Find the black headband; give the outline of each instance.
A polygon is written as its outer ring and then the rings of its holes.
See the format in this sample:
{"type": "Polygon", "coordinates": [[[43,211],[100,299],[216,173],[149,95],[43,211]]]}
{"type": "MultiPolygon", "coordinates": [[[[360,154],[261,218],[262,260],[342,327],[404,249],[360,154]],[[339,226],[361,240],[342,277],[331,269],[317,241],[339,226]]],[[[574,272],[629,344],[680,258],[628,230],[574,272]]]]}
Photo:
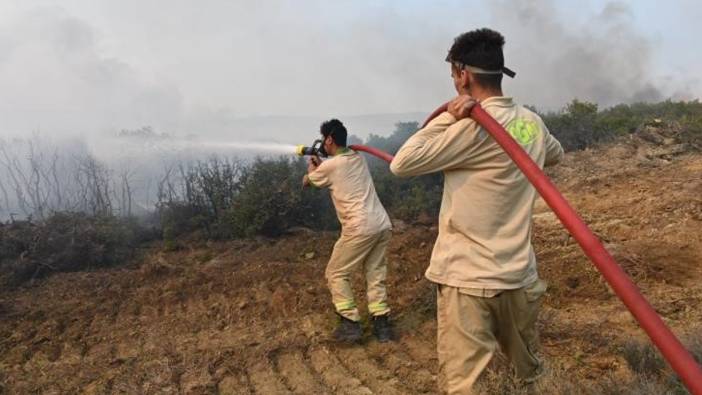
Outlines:
{"type": "Polygon", "coordinates": [[[470,71],[475,74],[504,74],[513,79],[516,75],[516,73],[510,69],[506,67],[502,67],[501,70],[487,70],[479,67],[468,65],[458,62],[451,62],[461,69],[466,69],[470,71]]]}

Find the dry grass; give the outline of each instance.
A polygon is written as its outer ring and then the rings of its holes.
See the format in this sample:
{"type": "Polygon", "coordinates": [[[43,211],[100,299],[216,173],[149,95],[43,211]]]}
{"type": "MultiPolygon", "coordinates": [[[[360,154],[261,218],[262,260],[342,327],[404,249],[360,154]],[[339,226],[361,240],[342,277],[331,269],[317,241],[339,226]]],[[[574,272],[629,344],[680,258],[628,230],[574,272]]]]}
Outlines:
{"type": "MultiPolygon", "coordinates": [[[[634,341],[628,341],[622,348],[622,355],[632,373],[631,377],[627,378],[619,377],[612,374],[607,374],[595,380],[582,379],[574,376],[562,365],[546,366],[542,375],[533,385],[526,384],[511,373],[507,363],[503,358],[499,358],[483,376],[479,385],[479,394],[499,394],[522,395],[532,394],[557,395],[632,395],[689,394],[684,385],[668,366],[658,351],[651,344],[634,341]]],[[[698,362],[702,362],[702,338],[691,338],[686,341],[687,348],[698,362]]]]}

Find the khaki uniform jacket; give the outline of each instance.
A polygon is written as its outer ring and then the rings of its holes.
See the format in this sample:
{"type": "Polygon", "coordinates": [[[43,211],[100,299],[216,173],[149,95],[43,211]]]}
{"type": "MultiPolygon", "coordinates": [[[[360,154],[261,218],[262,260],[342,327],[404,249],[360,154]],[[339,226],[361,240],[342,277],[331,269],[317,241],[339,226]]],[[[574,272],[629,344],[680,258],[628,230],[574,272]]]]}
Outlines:
{"type": "Polygon", "coordinates": [[[307,175],[312,185],[321,188],[328,187],[342,228],[342,235],[351,236],[368,236],[377,234],[385,230],[391,229],[391,222],[377,195],[368,167],[364,158],[356,152],[347,148],[321,163],[316,170],[307,175]]]}
{"type": "MultiPolygon", "coordinates": [[[[492,137],[473,120],[469,118],[458,121],[448,112],[444,112],[415,134],[400,148],[391,164],[391,171],[398,176],[413,176],[440,171],[444,172],[444,189],[439,218],[439,232],[426,276],[430,281],[460,288],[499,290],[520,288],[538,280],[536,261],[531,241],[532,222],[531,218],[536,191],[519,169],[492,137]]],[[[481,106],[505,128],[540,167],[557,163],[564,155],[560,144],[549,132],[540,117],[522,106],[517,106],[510,97],[492,97],[482,102],[481,106]]]]}

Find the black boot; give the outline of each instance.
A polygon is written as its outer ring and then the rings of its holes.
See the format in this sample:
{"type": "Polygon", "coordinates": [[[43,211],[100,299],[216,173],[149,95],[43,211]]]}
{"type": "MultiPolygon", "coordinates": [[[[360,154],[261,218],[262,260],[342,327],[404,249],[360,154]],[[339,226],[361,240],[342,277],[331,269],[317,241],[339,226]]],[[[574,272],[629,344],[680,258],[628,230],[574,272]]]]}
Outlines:
{"type": "Polygon", "coordinates": [[[390,341],[394,339],[394,332],[388,316],[387,314],[383,315],[375,316],[372,318],[373,324],[373,333],[379,342],[386,342],[390,341]]]}
{"type": "Polygon", "coordinates": [[[361,340],[363,335],[363,331],[359,322],[353,321],[340,315],[340,321],[336,329],[333,333],[334,339],[341,342],[352,343],[356,343],[361,340]]]}

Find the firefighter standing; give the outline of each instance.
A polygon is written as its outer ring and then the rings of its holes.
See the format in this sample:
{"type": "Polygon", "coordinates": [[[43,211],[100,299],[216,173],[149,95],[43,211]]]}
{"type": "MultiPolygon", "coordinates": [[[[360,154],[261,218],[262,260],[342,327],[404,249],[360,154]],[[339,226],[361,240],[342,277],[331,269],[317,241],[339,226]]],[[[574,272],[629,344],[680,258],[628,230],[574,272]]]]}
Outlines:
{"type": "Polygon", "coordinates": [[[450,103],[448,109],[411,137],[400,149],[391,164],[391,171],[398,176],[413,176],[440,171],[444,172],[444,188],[439,220],[439,232],[425,277],[437,284],[437,345],[443,387],[450,394],[468,394],[474,392],[474,384],[499,347],[510,359],[518,377],[529,383],[537,377],[541,369],[541,363],[534,353],[537,336],[535,325],[541,297],[547,286],[538,276],[535,256],[531,241],[533,205],[536,197],[535,189],[499,145],[468,115],[475,100],[503,126],[540,167],[557,163],[563,156],[562,146],[550,133],[539,116],[503,95],[501,84],[503,74],[514,76],[512,71],[504,67],[502,34],[488,29],[479,29],[457,36],[448,54],[452,78],[459,96],[450,103]]]}
{"type": "Polygon", "coordinates": [[[322,124],[320,129],[323,139],[323,148],[331,158],[321,162],[315,157],[309,158],[308,171],[303,180],[303,185],[310,185],[320,188],[329,188],[341,227],[341,235],[335,245],[325,273],[335,309],[340,318],[339,325],[333,334],[338,341],[357,342],[362,338],[359,313],[350,283],[350,277],[353,272],[361,268],[365,270],[367,285],[368,310],[372,317],[374,335],[382,342],[392,339],[392,331],[388,318],[389,311],[385,282],[387,270],[386,257],[386,249],[391,237],[391,222],[377,195],[366,161],[360,154],[346,147],[347,130],[339,120],[333,119],[322,124]]]}

